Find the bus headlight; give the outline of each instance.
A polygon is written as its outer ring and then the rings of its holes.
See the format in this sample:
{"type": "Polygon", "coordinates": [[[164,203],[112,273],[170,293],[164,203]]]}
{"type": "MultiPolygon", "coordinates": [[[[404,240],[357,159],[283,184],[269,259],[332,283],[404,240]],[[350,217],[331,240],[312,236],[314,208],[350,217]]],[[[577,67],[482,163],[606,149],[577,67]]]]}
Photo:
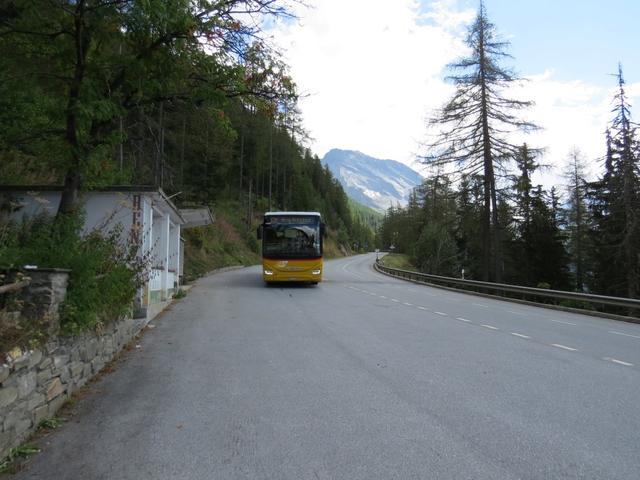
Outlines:
{"type": "Polygon", "coordinates": [[[264,275],[273,275],[273,271],[268,269],[264,269],[264,275]]]}
{"type": "Polygon", "coordinates": [[[310,272],[314,275],[320,275],[321,273],[321,269],[315,269],[317,270],[312,270],[312,272],[310,272]]]}

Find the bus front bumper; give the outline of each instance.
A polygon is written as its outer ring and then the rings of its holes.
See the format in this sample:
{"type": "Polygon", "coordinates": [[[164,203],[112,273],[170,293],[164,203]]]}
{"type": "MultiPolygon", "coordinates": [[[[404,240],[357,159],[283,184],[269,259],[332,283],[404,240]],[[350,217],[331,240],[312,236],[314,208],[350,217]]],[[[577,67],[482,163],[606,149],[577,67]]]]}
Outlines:
{"type": "Polygon", "coordinates": [[[311,282],[316,283],[322,281],[322,274],[323,270],[322,261],[314,260],[310,261],[306,260],[268,260],[264,259],[262,272],[264,281],[269,283],[272,282],[311,282]]]}

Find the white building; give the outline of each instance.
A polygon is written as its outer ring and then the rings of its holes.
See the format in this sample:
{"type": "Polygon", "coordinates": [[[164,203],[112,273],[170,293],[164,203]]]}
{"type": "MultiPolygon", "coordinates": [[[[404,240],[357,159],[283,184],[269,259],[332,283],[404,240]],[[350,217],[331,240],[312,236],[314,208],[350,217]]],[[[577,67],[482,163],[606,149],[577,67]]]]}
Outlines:
{"type": "MultiPolygon", "coordinates": [[[[161,189],[144,186],[117,186],[83,193],[85,216],[84,232],[96,229],[108,231],[119,225],[122,229],[123,241],[133,242],[139,246],[140,254],[149,259],[150,274],[146,285],[140,290],[137,301],[138,314],[142,316],[152,316],[160,310],[165,301],[169,300],[179,286],[183,260],[181,245],[181,228],[186,222],[181,213],[166,194],[161,189]]],[[[11,218],[19,221],[25,217],[31,217],[44,213],[55,215],[61,198],[61,186],[0,186],[0,205],[10,205],[11,218]]],[[[212,220],[211,213],[207,207],[206,211],[212,220]]]]}

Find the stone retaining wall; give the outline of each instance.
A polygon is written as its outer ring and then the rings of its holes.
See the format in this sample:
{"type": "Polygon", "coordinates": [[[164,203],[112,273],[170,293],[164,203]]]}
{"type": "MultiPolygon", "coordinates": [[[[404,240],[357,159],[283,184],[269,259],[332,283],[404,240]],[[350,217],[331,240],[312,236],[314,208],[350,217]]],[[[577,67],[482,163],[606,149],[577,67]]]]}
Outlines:
{"type": "Polygon", "coordinates": [[[0,461],[8,454],[10,449],[19,445],[34,432],[41,421],[53,417],[66,400],[104,367],[126,344],[130,342],[145,324],[147,319],[124,319],[113,322],[98,332],[88,332],[72,338],[57,337],[59,323],[58,308],[65,298],[68,271],[50,269],[46,271],[28,272],[33,281],[21,294],[27,307],[21,314],[21,321],[45,321],[44,325],[50,334],[50,340],[39,348],[27,351],[17,348],[10,351],[4,360],[0,357],[0,461]]]}
{"type": "Polygon", "coordinates": [[[125,319],[110,325],[101,333],[87,333],[70,339],[60,338],[51,341],[40,349],[25,352],[15,358],[9,355],[6,363],[0,365],[0,459],[4,458],[12,448],[20,444],[33,432],[42,420],[53,417],[69,396],[95,375],[139,332],[142,325],[140,320],[125,319]]]}

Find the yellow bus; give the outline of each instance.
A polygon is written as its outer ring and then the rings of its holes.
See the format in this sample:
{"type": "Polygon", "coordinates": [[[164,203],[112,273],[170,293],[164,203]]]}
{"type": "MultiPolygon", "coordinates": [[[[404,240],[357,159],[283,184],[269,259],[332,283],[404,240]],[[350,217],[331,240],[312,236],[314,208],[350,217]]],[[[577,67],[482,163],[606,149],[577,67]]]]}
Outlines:
{"type": "Polygon", "coordinates": [[[264,214],[264,219],[257,232],[258,239],[262,241],[262,256],[263,260],[262,271],[263,280],[268,283],[275,282],[307,282],[316,284],[322,280],[323,266],[323,246],[324,226],[319,212],[301,212],[289,211],[287,212],[268,212],[264,214]]]}

